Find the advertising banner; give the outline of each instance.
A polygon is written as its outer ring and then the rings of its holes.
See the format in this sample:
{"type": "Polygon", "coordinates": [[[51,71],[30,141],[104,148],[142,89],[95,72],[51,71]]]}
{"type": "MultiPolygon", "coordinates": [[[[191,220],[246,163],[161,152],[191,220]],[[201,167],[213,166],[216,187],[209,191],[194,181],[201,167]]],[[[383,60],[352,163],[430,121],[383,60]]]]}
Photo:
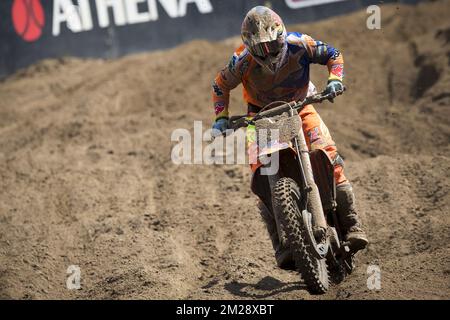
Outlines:
{"type": "Polygon", "coordinates": [[[169,48],[190,40],[197,39],[218,40],[239,34],[242,20],[247,11],[257,5],[269,5],[282,16],[287,24],[313,21],[353,11],[371,3],[371,1],[353,0],[277,0],[273,1],[251,0],[1,0],[0,8],[0,77],[45,58],[54,58],[67,56],[114,58],[130,53],[148,50],[169,48]]]}

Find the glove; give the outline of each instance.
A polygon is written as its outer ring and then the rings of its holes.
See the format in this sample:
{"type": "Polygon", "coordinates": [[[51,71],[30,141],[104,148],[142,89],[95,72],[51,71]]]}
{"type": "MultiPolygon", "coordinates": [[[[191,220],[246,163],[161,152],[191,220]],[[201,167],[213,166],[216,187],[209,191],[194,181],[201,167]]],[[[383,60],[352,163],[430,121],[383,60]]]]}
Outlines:
{"type": "Polygon", "coordinates": [[[228,118],[218,118],[214,123],[212,127],[213,131],[212,133],[213,137],[216,137],[225,133],[225,132],[228,128],[228,118]]]}
{"type": "Polygon", "coordinates": [[[331,94],[333,98],[337,96],[339,94],[341,94],[344,89],[344,87],[341,81],[337,80],[333,80],[328,83],[324,92],[326,94],[331,94]]]}

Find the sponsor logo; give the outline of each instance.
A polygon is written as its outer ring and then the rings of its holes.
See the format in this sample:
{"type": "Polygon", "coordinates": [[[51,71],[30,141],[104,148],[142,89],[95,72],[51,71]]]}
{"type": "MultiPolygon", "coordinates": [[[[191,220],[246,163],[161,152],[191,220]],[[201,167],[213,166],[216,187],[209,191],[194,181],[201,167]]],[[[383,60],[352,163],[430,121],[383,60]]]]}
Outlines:
{"type": "Polygon", "coordinates": [[[45,24],[45,17],[43,8],[40,0],[14,0],[12,7],[12,19],[14,28],[16,32],[21,38],[27,42],[32,42],[37,40],[41,37],[43,28],[45,24]]]}
{"type": "Polygon", "coordinates": [[[341,64],[337,65],[332,66],[331,71],[332,74],[340,78],[343,78],[343,65],[341,64]]]}
{"type": "MultiPolygon", "coordinates": [[[[213,9],[210,0],[97,0],[93,1],[85,0],[53,0],[52,35],[56,37],[60,35],[64,27],[74,33],[84,32],[92,30],[96,25],[101,28],[106,28],[112,25],[122,26],[149,22],[159,20],[159,10],[163,9],[170,18],[180,18],[186,16],[188,5],[195,5],[198,11],[202,14],[212,13],[213,9]]],[[[12,8],[12,18],[15,30],[24,40],[29,42],[38,40],[41,36],[45,22],[44,11],[40,0],[14,0],[12,8]]]]}
{"type": "Polygon", "coordinates": [[[319,140],[320,138],[319,132],[319,128],[317,127],[315,127],[307,133],[309,137],[310,142],[311,144],[319,140]]]}
{"type": "MultiPolygon", "coordinates": [[[[195,4],[200,13],[205,14],[212,12],[213,8],[209,0],[95,0],[98,26],[101,28],[106,28],[113,24],[117,26],[122,26],[155,21],[159,19],[158,2],[170,18],[177,18],[186,16],[188,4],[195,4]],[[110,19],[109,12],[112,11],[112,22],[110,19]]],[[[53,35],[58,36],[61,31],[61,24],[66,24],[69,30],[75,33],[86,31],[93,29],[94,23],[92,12],[89,0],[78,0],[76,5],[70,0],[54,0],[53,15],[53,35]]]]}
{"type": "Polygon", "coordinates": [[[215,114],[217,115],[224,111],[225,107],[224,103],[220,102],[216,102],[218,103],[215,103],[215,114]]]}

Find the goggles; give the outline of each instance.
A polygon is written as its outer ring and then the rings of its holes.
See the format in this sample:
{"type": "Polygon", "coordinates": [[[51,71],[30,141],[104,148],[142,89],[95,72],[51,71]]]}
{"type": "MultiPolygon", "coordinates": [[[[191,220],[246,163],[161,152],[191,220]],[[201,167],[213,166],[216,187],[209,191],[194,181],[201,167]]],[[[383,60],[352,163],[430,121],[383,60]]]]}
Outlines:
{"type": "Polygon", "coordinates": [[[279,53],[281,49],[282,45],[278,40],[274,40],[272,41],[259,43],[250,47],[251,54],[258,57],[264,59],[269,56],[276,57],[279,53]]]}

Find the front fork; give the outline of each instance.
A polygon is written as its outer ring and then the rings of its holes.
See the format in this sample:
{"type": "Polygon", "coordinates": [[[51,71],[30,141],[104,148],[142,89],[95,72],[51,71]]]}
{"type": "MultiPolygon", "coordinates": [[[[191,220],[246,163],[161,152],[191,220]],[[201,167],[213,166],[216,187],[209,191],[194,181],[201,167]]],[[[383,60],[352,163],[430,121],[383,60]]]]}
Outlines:
{"type": "MultiPolygon", "coordinates": [[[[307,208],[310,213],[311,211],[314,232],[319,236],[319,238],[325,237],[327,228],[327,224],[323,209],[319,191],[314,179],[308,148],[302,127],[302,121],[299,115],[300,121],[300,129],[298,135],[294,140],[294,147],[298,150],[300,171],[301,171],[302,182],[305,189],[303,194],[306,194],[307,208]]],[[[292,109],[291,112],[295,112],[292,109]]]]}

